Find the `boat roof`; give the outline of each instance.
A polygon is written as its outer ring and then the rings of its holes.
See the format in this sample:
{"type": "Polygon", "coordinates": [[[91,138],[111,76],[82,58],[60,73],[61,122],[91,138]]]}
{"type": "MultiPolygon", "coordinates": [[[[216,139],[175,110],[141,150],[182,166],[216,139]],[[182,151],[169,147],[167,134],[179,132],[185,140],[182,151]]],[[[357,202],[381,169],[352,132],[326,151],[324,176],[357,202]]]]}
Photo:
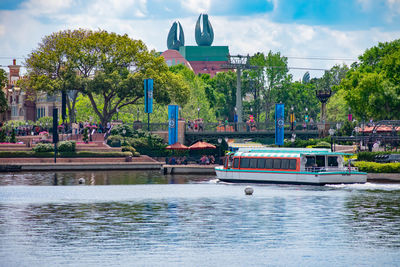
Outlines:
{"type": "Polygon", "coordinates": [[[255,149],[248,151],[239,151],[234,154],[235,156],[262,157],[282,157],[299,158],[304,155],[308,156],[317,155],[352,155],[348,153],[335,152],[331,152],[330,149],[312,149],[304,148],[300,149],[292,148],[284,148],[286,149],[278,148],[271,149],[255,149]]]}

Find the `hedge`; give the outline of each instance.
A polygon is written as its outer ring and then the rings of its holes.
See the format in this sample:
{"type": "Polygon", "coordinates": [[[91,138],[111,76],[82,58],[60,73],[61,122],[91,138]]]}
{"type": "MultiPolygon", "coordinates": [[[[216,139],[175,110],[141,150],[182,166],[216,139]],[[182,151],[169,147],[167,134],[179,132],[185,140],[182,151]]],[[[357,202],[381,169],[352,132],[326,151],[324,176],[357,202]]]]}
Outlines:
{"type": "MultiPolygon", "coordinates": [[[[57,157],[69,158],[92,157],[94,158],[99,157],[123,157],[132,156],[132,152],[99,152],[83,151],[78,152],[62,152],[58,153],[57,157]]],[[[26,157],[43,158],[47,158],[54,157],[54,152],[45,152],[23,151],[0,151],[0,158],[19,158],[26,157]]],[[[141,156],[135,153],[134,157],[135,156],[141,156]]]]}
{"type": "Polygon", "coordinates": [[[379,163],[363,161],[356,161],[352,163],[355,167],[358,167],[360,171],[370,173],[400,173],[400,163],[379,163]]]}

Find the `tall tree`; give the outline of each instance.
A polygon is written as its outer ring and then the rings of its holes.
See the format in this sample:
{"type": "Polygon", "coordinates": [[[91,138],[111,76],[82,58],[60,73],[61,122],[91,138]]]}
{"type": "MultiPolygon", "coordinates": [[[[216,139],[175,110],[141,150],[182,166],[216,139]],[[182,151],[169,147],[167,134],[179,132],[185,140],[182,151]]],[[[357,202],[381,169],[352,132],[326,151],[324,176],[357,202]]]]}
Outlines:
{"type": "Polygon", "coordinates": [[[371,118],[375,120],[388,119],[400,119],[400,77],[399,73],[400,69],[400,39],[390,42],[380,43],[376,46],[366,50],[359,58],[360,62],[353,64],[351,69],[343,80],[340,86],[343,90],[345,99],[350,106],[353,114],[359,119],[363,120],[371,118]]]}
{"type": "Polygon", "coordinates": [[[253,56],[250,61],[251,65],[255,65],[261,67],[251,73],[257,78],[258,84],[264,88],[262,91],[266,117],[265,115],[266,121],[269,121],[271,118],[271,112],[275,102],[280,101],[284,102],[284,99],[279,98],[279,94],[279,93],[273,91],[278,91],[284,87],[290,85],[291,77],[288,73],[289,69],[287,63],[287,57],[281,56],[280,52],[274,53],[270,50],[267,56],[262,53],[258,53],[253,56]],[[274,96],[278,98],[274,98],[274,96]]]}
{"type": "Polygon", "coordinates": [[[139,40],[134,40],[125,35],[120,35],[100,30],[94,31],[80,29],[80,30],[58,32],[44,38],[38,49],[33,51],[27,60],[27,65],[30,72],[32,83],[35,88],[49,92],[58,92],[67,88],[75,90],[89,97],[93,109],[103,124],[109,121],[118,109],[135,103],[144,96],[143,81],[146,77],[154,79],[154,99],[159,103],[168,103],[172,101],[178,103],[185,103],[189,90],[188,86],[179,75],[170,72],[162,57],[158,57],[155,51],[148,51],[144,43],[139,40]]]}
{"type": "Polygon", "coordinates": [[[230,71],[226,72],[221,72],[216,74],[213,78],[209,79],[209,75],[203,75],[201,76],[203,80],[206,84],[206,94],[209,102],[212,103],[211,105],[215,110],[217,118],[225,120],[233,121],[234,116],[235,112],[236,100],[236,92],[237,80],[236,73],[230,71]]]}

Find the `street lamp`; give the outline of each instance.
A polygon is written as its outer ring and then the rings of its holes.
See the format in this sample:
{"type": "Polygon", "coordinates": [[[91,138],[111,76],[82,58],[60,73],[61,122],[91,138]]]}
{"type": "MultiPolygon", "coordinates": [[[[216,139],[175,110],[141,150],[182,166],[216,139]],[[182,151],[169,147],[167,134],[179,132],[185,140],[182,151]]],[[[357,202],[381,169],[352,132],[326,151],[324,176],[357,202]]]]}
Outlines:
{"type": "Polygon", "coordinates": [[[137,108],[137,121],[139,121],[139,108],[137,108]]]}
{"type": "Polygon", "coordinates": [[[221,154],[221,148],[222,138],[218,138],[217,140],[219,145],[218,154],[218,162],[220,162],[221,154]]]}
{"type": "Polygon", "coordinates": [[[124,129],[122,130],[124,142],[123,146],[124,145],[125,147],[126,143],[125,145],[125,139],[126,129],[124,129]]]}
{"type": "Polygon", "coordinates": [[[291,108],[290,120],[291,124],[291,131],[294,131],[294,108],[292,105],[291,108]]]}
{"type": "Polygon", "coordinates": [[[199,120],[199,115],[200,107],[197,108],[198,114],[198,118],[199,120]]]}
{"type": "Polygon", "coordinates": [[[119,114],[119,110],[120,109],[116,108],[117,116],[117,122],[119,119],[118,118],[119,114]]]}
{"type": "Polygon", "coordinates": [[[329,131],[328,131],[331,138],[331,151],[333,151],[333,136],[335,132],[335,130],[331,128],[330,127],[329,131]]]}

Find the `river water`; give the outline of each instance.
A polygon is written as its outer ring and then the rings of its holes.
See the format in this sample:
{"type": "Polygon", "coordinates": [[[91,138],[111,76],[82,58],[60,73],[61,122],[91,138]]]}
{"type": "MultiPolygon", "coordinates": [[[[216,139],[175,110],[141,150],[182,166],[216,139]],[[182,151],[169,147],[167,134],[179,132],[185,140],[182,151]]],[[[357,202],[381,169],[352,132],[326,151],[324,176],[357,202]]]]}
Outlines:
{"type": "Polygon", "coordinates": [[[278,185],[250,185],[255,189],[252,197],[244,194],[245,185],[220,183],[212,176],[165,176],[157,172],[111,172],[14,173],[0,174],[0,266],[266,266],[400,266],[400,184],[377,184],[325,186],[278,185]],[[84,185],[79,185],[79,178],[84,178],[84,185]]]}

